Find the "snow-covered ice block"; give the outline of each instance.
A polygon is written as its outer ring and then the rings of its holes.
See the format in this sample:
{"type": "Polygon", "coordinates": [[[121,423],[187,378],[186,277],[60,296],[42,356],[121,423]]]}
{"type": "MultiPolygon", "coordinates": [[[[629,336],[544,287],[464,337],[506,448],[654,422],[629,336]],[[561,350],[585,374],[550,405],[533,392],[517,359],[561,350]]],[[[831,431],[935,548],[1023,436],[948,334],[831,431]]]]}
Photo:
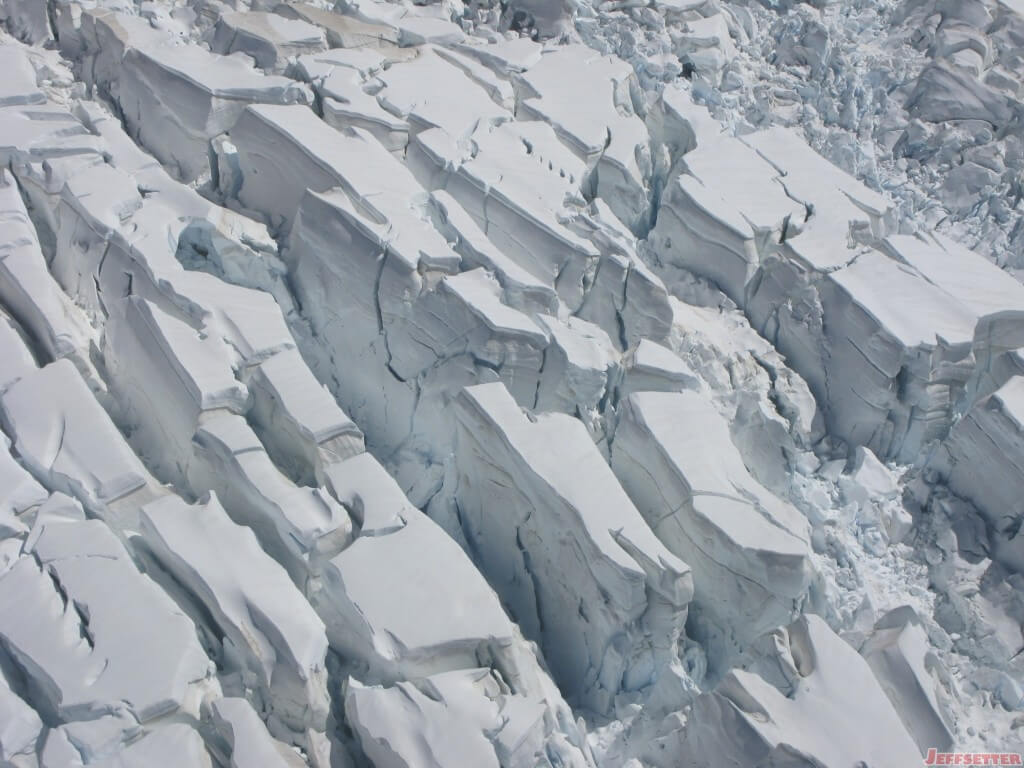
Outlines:
{"type": "Polygon", "coordinates": [[[174,765],[183,768],[213,768],[214,764],[199,732],[191,724],[170,722],[141,732],[139,728],[111,732],[122,723],[112,723],[113,728],[105,723],[115,720],[106,716],[97,720],[64,725],[49,731],[39,756],[41,768],[77,768],[100,765],[115,768],[142,768],[163,764],[169,754],[174,754],[174,765]]]}
{"type": "Polygon", "coordinates": [[[346,714],[367,756],[378,766],[413,765],[424,768],[442,768],[449,765],[464,764],[480,768],[532,765],[550,758],[544,755],[550,725],[545,722],[545,703],[514,693],[492,671],[485,669],[467,669],[443,673],[411,682],[400,682],[392,687],[366,686],[350,679],[345,700],[346,714]]]}
{"type": "Polygon", "coordinates": [[[248,108],[232,132],[232,141],[237,147],[242,183],[237,196],[243,206],[267,216],[273,224],[291,223],[307,190],[320,193],[339,186],[344,192],[351,235],[376,244],[388,242],[388,251],[414,267],[422,261],[428,266],[455,265],[459,258],[423,215],[417,215],[427,203],[426,194],[407,168],[366,131],[356,128],[342,134],[326,125],[311,110],[299,106],[289,107],[259,105],[248,108]],[[265,183],[267,177],[276,180],[272,186],[265,183]]]}
{"type": "Polygon", "coordinates": [[[117,100],[128,132],[183,181],[192,181],[209,167],[208,152],[210,139],[230,129],[249,103],[310,104],[313,97],[307,86],[283,77],[263,75],[239,57],[219,56],[197,46],[156,45],[130,39],[120,67],[115,70],[117,100]]]}
{"type": "Polygon", "coordinates": [[[354,16],[341,14],[306,2],[294,2],[290,1],[276,5],[274,12],[286,18],[296,18],[321,27],[325,32],[327,42],[331,48],[352,49],[379,49],[397,47],[399,40],[398,29],[388,25],[370,23],[354,16]]]}
{"type": "MultiPolygon", "coordinates": [[[[346,657],[367,666],[372,678],[384,682],[476,666],[481,654],[494,656],[511,643],[515,632],[492,589],[474,567],[466,554],[439,526],[413,507],[404,515],[405,525],[388,534],[362,536],[324,565],[319,585],[311,585],[311,600],[326,623],[332,647],[346,657]]],[[[368,511],[378,500],[363,497],[368,511]]]]}
{"type": "Polygon", "coordinates": [[[909,606],[901,606],[889,612],[876,622],[873,633],[860,648],[860,653],[868,663],[899,716],[922,753],[933,747],[941,752],[950,750],[954,743],[953,722],[942,685],[949,683],[949,673],[945,671],[937,655],[930,645],[926,633],[916,612],[909,606]]]}
{"type": "MultiPolygon", "coordinates": [[[[313,86],[321,99],[324,122],[341,132],[354,127],[362,128],[375,138],[390,152],[403,153],[409,141],[410,124],[404,116],[395,114],[384,107],[372,92],[373,88],[365,79],[364,73],[354,68],[336,66],[313,86]]],[[[386,60],[380,59],[380,65],[386,60]]]]}
{"type": "Polygon", "coordinates": [[[427,16],[419,16],[410,14],[396,19],[394,23],[399,32],[399,43],[403,46],[414,46],[427,44],[452,45],[463,42],[467,37],[459,25],[447,19],[427,16]]]}
{"type": "Polygon", "coordinates": [[[438,190],[431,193],[431,198],[442,216],[442,227],[447,226],[452,231],[448,238],[455,243],[454,247],[468,268],[482,267],[493,273],[503,288],[507,304],[521,311],[553,314],[557,313],[558,297],[552,287],[537,278],[493,244],[477,223],[461,205],[447,191],[438,190]]]}
{"type": "Polygon", "coordinates": [[[226,342],[238,359],[237,364],[241,367],[255,365],[281,352],[295,347],[295,339],[290,332],[281,307],[270,293],[231,284],[213,275],[194,271],[183,271],[175,276],[176,304],[188,311],[193,322],[204,327],[208,333],[215,333],[226,342]]]}
{"type": "MultiPolygon", "coordinates": [[[[7,30],[12,35],[28,45],[39,45],[53,41],[53,31],[50,25],[48,5],[31,0],[7,0],[0,7],[0,20],[6,24],[7,30]]],[[[8,71],[5,66],[3,71],[8,71]]]]}
{"type": "Polygon", "coordinates": [[[0,171],[0,220],[4,222],[3,233],[0,237],[0,302],[29,338],[34,348],[51,359],[66,356],[85,356],[94,334],[85,317],[63,292],[48,270],[38,238],[15,182],[5,171],[0,171]]]}
{"type": "Polygon", "coordinates": [[[551,342],[544,351],[543,368],[533,407],[541,411],[555,411],[571,414],[596,409],[608,391],[610,379],[614,379],[618,364],[618,355],[607,333],[592,323],[572,316],[563,323],[551,316],[539,316],[538,320],[550,332],[551,342]]]}
{"type": "Polygon", "coordinates": [[[480,40],[476,39],[454,47],[458,51],[474,57],[500,75],[507,77],[515,73],[521,73],[539,62],[543,52],[543,45],[526,37],[519,36],[510,38],[497,38],[484,44],[480,40]]]}
{"type": "Polygon", "coordinates": [[[193,624],[147,576],[140,574],[117,537],[99,520],[45,524],[31,548],[31,556],[22,557],[0,580],[0,633],[5,647],[26,675],[33,698],[48,723],[93,719],[103,714],[122,711],[143,723],[176,712],[197,717],[201,699],[216,686],[210,678],[213,668],[198,642],[193,624]]]}
{"type": "Polygon", "coordinates": [[[486,92],[492,101],[512,113],[515,108],[515,92],[511,83],[505,78],[499,75],[476,59],[450,47],[434,47],[433,50],[444,59],[464,72],[469,78],[486,92]]]}
{"type": "Polygon", "coordinates": [[[266,551],[285,568],[298,587],[303,591],[311,571],[318,567],[318,561],[336,553],[352,540],[352,524],[344,509],[321,488],[297,486],[277,468],[243,417],[223,412],[206,419],[194,435],[195,457],[187,471],[190,486],[199,494],[212,489],[234,521],[253,529],[266,551]]]}
{"type": "Polygon", "coordinates": [[[155,472],[163,478],[180,482],[191,454],[191,440],[205,413],[222,409],[241,414],[248,410],[249,392],[235,377],[231,367],[227,345],[215,336],[204,335],[140,297],[131,296],[111,306],[104,336],[105,357],[113,388],[132,428],[131,440],[139,453],[148,457],[155,472]]]}
{"type": "Polygon", "coordinates": [[[619,389],[619,397],[622,401],[632,392],[698,390],[702,387],[697,373],[681,358],[666,347],[645,338],[627,352],[623,361],[624,377],[619,389]]]}
{"type": "MultiPolygon", "coordinates": [[[[706,80],[716,85],[720,82],[723,71],[737,55],[737,49],[731,38],[728,21],[723,13],[715,13],[711,15],[685,21],[674,40],[674,50],[684,64],[689,64],[693,69],[691,78],[695,76],[706,80]]],[[[702,0],[701,5],[706,5],[706,1],[702,0]]]]}
{"type": "Polygon", "coordinates": [[[693,568],[695,618],[714,671],[761,633],[790,619],[799,608],[811,581],[809,522],[795,507],[771,494],[750,475],[730,437],[729,425],[706,395],[694,392],[640,392],[630,395],[621,408],[612,448],[611,466],[638,509],[667,548],[693,568]]]}
{"type": "Polygon", "coordinates": [[[824,400],[826,421],[830,430],[855,444],[868,446],[881,458],[901,457],[911,461],[927,442],[944,437],[950,425],[952,407],[965,385],[969,372],[956,365],[970,354],[978,316],[915,270],[893,260],[878,251],[868,251],[850,265],[831,274],[821,287],[821,301],[828,344],[827,359],[822,373],[805,373],[809,383],[824,400]]]}
{"type": "Polygon", "coordinates": [[[844,768],[859,764],[888,768],[918,764],[923,758],[866,662],[817,615],[807,615],[765,637],[766,654],[754,671],[732,669],[714,690],[697,697],[671,763],[706,768],[728,764],[750,766],[792,761],[830,768],[844,768]]]}
{"type": "Polygon", "coordinates": [[[0,396],[3,424],[25,466],[51,490],[59,490],[79,499],[90,512],[107,520],[117,529],[135,529],[137,525],[137,506],[162,492],[89,390],[81,376],[70,362],[62,359],[23,377],[0,396]],[[38,407],[41,402],[46,403],[46,408],[38,407]]]}
{"type": "MultiPolygon", "coordinates": [[[[390,455],[412,438],[421,441],[414,450],[443,462],[452,432],[451,410],[445,407],[463,386],[483,381],[504,380],[520,403],[532,406],[549,333],[524,313],[508,305],[500,282],[480,267],[454,275],[458,258],[438,231],[418,218],[415,226],[432,237],[405,240],[391,234],[411,211],[400,212],[395,198],[395,226],[371,227],[345,191],[336,189],[323,194],[308,193],[291,234],[289,258],[294,265],[294,285],[323,351],[338,400],[372,438],[369,442],[390,455]],[[435,258],[425,249],[436,242],[435,258]]],[[[384,195],[370,199],[388,202],[384,195]]]]}
{"type": "Polygon", "coordinates": [[[379,536],[393,533],[405,525],[407,520],[418,514],[394,480],[374,457],[367,452],[333,464],[325,468],[326,482],[331,494],[343,504],[354,520],[358,536],[379,536]]]}
{"type": "Polygon", "coordinates": [[[10,444],[6,436],[0,433],[0,538],[25,534],[29,531],[25,522],[20,519],[23,514],[46,501],[49,493],[14,459],[10,452],[10,444]]]}
{"type": "Polygon", "coordinates": [[[621,220],[636,234],[645,235],[650,223],[650,205],[646,191],[652,171],[648,134],[643,120],[634,113],[633,96],[639,96],[639,88],[632,67],[617,57],[603,56],[592,49],[581,45],[554,47],[542,56],[539,61],[520,76],[529,96],[523,98],[519,108],[524,115],[547,121],[566,144],[597,174],[594,192],[604,200],[621,220]]]}
{"type": "Polygon", "coordinates": [[[1013,116],[1014,104],[1006,95],[978,80],[976,74],[949,62],[937,61],[925,67],[917,78],[906,102],[906,108],[910,116],[930,123],[940,123],[949,121],[974,120],[983,121],[996,125],[1005,124],[1013,116]]]}
{"type": "Polygon", "coordinates": [[[37,87],[36,72],[23,47],[15,44],[2,44],[0,48],[0,70],[5,73],[2,86],[0,86],[0,107],[18,106],[45,103],[46,95],[37,87]]]}
{"type": "Polygon", "coordinates": [[[443,278],[435,291],[424,294],[406,326],[398,320],[387,335],[392,355],[391,366],[399,376],[410,380],[440,362],[465,354],[490,366],[507,384],[521,402],[526,402],[537,390],[537,378],[542,365],[543,351],[548,342],[548,333],[529,316],[503,303],[501,286],[484,269],[478,268],[443,278]]]}
{"type": "Polygon", "coordinates": [[[198,621],[210,638],[222,638],[219,650],[227,664],[241,671],[246,684],[261,691],[271,720],[283,724],[284,728],[300,732],[308,728],[324,730],[328,707],[326,663],[327,640],[322,623],[282,568],[261,549],[253,532],[231,521],[214,495],[204,503],[190,505],[173,496],[146,505],[141,512],[143,541],[153,559],[185,593],[180,597],[186,608],[193,607],[198,621]]]}
{"type": "Polygon", "coordinates": [[[96,164],[102,162],[102,141],[89,133],[87,129],[63,108],[48,103],[24,107],[12,107],[0,108],[0,157],[6,165],[10,163],[31,163],[60,158],[69,158],[79,162],[96,164]]]}
{"type": "Polygon", "coordinates": [[[29,348],[25,335],[15,324],[4,310],[0,307],[0,357],[4,362],[4,366],[0,373],[0,389],[4,389],[17,380],[37,367],[36,362],[29,348]]]}
{"type": "Polygon", "coordinates": [[[472,133],[480,123],[496,123],[512,119],[512,113],[495,102],[481,86],[470,78],[464,70],[428,48],[412,61],[394,64],[376,76],[375,82],[381,86],[374,96],[385,110],[408,121],[412,133],[431,128],[440,128],[455,138],[462,138],[472,133]]]}
{"type": "Polygon", "coordinates": [[[488,577],[528,636],[540,643],[554,676],[568,696],[598,711],[607,711],[620,690],[636,690],[671,677],[674,650],[694,588],[690,569],[659,542],[617,482],[580,421],[557,413],[528,419],[501,384],[485,384],[465,389],[455,403],[458,426],[456,457],[459,481],[457,499],[465,535],[488,577]],[[572,461],[573,473],[564,473],[565,461],[572,461]]]}
{"type": "Polygon", "coordinates": [[[890,255],[912,266],[930,282],[939,287],[978,318],[973,347],[977,365],[976,376],[984,376],[994,366],[1000,365],[999,357],[1024,346],[1024,286],[1010,275],[978,254],[942,236],[932,235],[921,238],[905,235],[895,235],[885,239],[884,248],[890,255]]]}
{"type": "Polygon", "coordinates": [[[280,74],[285,70],[289,59],[305,54],[315,53],[326,49],[326,41],[324,33],[320,28],[300,19],[290,19],[274,13],[253,11],[224,13],[219,18],[210,43],[212,52],[221,54],[244,53],[252,57],[258,67],[267,71],[280,74]]]}
{"type": "Polygon", "coordinates": [[[956,424],[932,461],[953,492],[973,503],[992,527],[994,548],[993,557],[1019,572],[1024,572],[1024,535],[1021,524],[1020,500],[1024,491],[1024,377],[1017,376],[1011,379],[995,392],[977,403],[956,424]]]}
{"type": "Polygon", "coordinates": [[[571,311],[579,309],[600,257],[594,245],[567,227],[563,220],[571,211],[565,200],[577,197],[587,169],[584,162],[567,150],[548,125],[538,120],[481,125],[472,136],[474,154],[468,154],[446,133],[439,129],[423,130],[410,144],[407,161],[410,168],[429,189],[444,189],[458,201],[499,249],[544,283],[554,286],[571,311]]]}
{"type": "Polygon", "coordinates": [[[703,131],[695,141],[696,147],[682,156],[683,173],[669,183],[651,240],[661,261],[668,266],[678,266],[715,281],[719,288],[738,302],[743,302],[748,285],[762,261],[806,214],[804,206],[789,197],[776,169],[740,140],[723,134],[703,131]]]}
{"type": "Polygon", "coordinates": [[[246,699],[235,697],[226,697],[213,702],[211,709],[214,728],[226,747],[224,758],[230,768],[300,768],[306,764],[299,754],[283,743],[274,739],[269,733],[250,703],[246,699]]]}
{"type": "Polygon", "coordinates": [[[80,502],[60,492],[56,492],[49,495],[38,508],[33,516],[31,531],[25,539],[23,548],[26,552],[31,550],[41,534],[46,525],[53,523],[68,522],[79,522],[87,520],[86,515],[80,502]]]}
{"type": "Polygon", "coordinates": [[[848,262],[850,258],[845,245],[852,231],[862,232],[868,237],[880,238],[890,233],[893,203],[883,195],[872,190],[813,150],[800,133],[779,126],[747,135],[741,139],[777,169],[786,194],[805,209],[802,223],[795,218],[798,234],[786,237],[783,250],[788,257],[796,259],[817,270],[827,271],[848,262]]]}
{"type": "Polygon", "coordinates": [[[0,674],[0,730],[0,759],[10,765],[27,764],[31,755],[35,754],[38,740],[44,726],[37,712],[12,690],[5,677],[0,674]]]}
{"type": "Polygon", "coordinates": [[[329,392],[314,376],[296,348],[283,351],[263,362],[248,374],[247,383],[253,399],[253,408],[249,416],[257,425],[268,451],[277,463],[302,482],[317,485],[323,482],[324,466],[364,452],[363,433],[340,407],[329,392]]]}

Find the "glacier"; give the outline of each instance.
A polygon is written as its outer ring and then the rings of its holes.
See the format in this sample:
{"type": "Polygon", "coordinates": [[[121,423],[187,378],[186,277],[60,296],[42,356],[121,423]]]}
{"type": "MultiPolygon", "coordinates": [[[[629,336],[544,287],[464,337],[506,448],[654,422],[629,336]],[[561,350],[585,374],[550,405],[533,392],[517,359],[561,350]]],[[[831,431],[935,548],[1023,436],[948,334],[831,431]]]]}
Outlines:
{"type": "Polygon", "coordinates": [[[203,768],[666,768],[722,765],[905,768],[933,751],[1020,755],[1024,726],[1024,8],[1015,0],[0,0],[0,259],[0,766],[195,766],[203,768]]]}

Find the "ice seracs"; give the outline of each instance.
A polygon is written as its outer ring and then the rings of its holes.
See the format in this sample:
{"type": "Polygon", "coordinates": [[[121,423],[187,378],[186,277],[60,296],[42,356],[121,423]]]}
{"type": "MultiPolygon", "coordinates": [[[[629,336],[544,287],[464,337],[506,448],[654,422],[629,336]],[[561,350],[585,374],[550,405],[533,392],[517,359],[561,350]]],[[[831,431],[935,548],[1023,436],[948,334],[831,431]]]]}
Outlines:
{"type": "Polygon", "coordinates": [[[12,438],[13,446],[34,476],[48,487],[76,497],[90,512],[108,521],[117,530],[138,530],[138,506],[160,495],[162,491],[103,410],[72,363],[61,359],[20,379],[0,396],[0,408],[4,429],[12,438]],[[35,407],[42,397],[51,405],[46,410],[35,407]]]}
{"type": "MultiPolygon", "coordinates": [[[[763,637],[764,654],[750,670],[732,669],[714,690],[696,699],[689,721],[679,736],[679,752],[674,753],[698,766],[718,765],[723,759],[747,766],[791,758],[827,766],[851,765],[861,761],[875,766],[896,766],[921,761],[921,755],[866,662],[816,615],[810,614],[763,637]],[[869,731],[871,739],[862,738],[869,731]]],[[[654,758],[655,764],[671,765],[654,758]]]]}
{"type": "Polygon", "coordinates": [[[693,568],[694,593],[692,622],[706,644],[712,669],[716,670],[761,633],[784,622],[798,611],[811,579],[809,529],[806,519],[794,508],[775,497],[750,476],[729,436],[729,426],[705,396],[694,392],[634,392],[622,406],[612,448],[611,466],[645,519],[666,548],[693,568]]]}
{"type": "Polygon", "coordinates": [[[99,520],[51,522],[42,527],[30,550],[2,576],[3,634],[4,648],[24,675],[34,703],[51,724],[95,719],[103,714],[121,712],[142,723],[177,712],[192,719],[197,717],[203,696],[216,691],[211,663],[199,645],[192,622],[148,576],[139,573],[120,540],[99,520]],[[140,620],[123,626],[124,610],[140,620]]]}
{"type": "Polygon", "coordinates": [[[327,640],[323,624],[281,568],[260,548],[253,533],[230,520],[214,495],[204,503],[189,505],[174,496],[149,504],[141,511],[143,540],[152,563],[166,573],[164,584],[202,626],[201,632],[224,665],[240,674],[243,687],[256,689],[278,732],[290,739],[289,732],[300,734],[308,727],[321,732],[325,727],[328,706],[326,660],[327,640]],[[229,560],[220,555],[227,551],[233,552],[229,560]]]}
{"type": "Polygon", "coordinates": [[[457,463],[459,475],[457,500],[467,541],[528,637],[540,642],[556,679],[571,696],[597,711],[610,711],[616,692],[670,683],[679,638],[693,591],[691,569],[657,540],[616,481],[581,424],[564,415],[546,414],[530,420],[501,385],[496,383],[467,388],[457,399],[457,463]],[[561,459],[570,456],[588,471],[570,478],[557,471],[561,459]],[[487,511],[496,504],[517,514],[494,516],[487,511]]]}
{"type": "Polygon", "coordinates": [[[883,689],[889,697],[911,735],[923,753],[932,748],[942,751],[952,747],[954,740],[950,727],[951,718],[945,698],[949,695],[943,686],[949,686],[948,672],[943,670],[934,653],[929,649],[926,635],[919,618],[910,606],[903,606],[888,613],[876,622],[873,633],[861,647],[860,652],[871,667],[883,689]]]}
{"type": "Polygon", "coordinates": [[[893,2],[884,8],[720,0],[435,4],[383,2],[0,0],[0,61],[10,76],[0,86],[0,558],[0,761],[45,767],[114,764],[251,765],[638,768],[719,763],[907,764],[925,747],[1012,748],[1021,669],[1020,402],[1024,292],[1008,273],[938,233],[939,201],[970,233],[999,232],[990,251],[1012,243],[1022,29],[1016,0],[893,2]]]}

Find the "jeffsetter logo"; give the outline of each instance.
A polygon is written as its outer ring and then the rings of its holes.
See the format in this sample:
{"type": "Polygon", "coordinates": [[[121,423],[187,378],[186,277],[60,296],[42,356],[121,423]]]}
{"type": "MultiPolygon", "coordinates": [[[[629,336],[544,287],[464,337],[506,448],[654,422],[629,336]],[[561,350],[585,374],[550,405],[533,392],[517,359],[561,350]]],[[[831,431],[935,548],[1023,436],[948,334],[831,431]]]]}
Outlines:
{"type": "Polygon", "coordinates": [[[924,764],[929,766],[940,765],[994,766],[1022,766],[1022,755],[1018,753],[1003,753],[939,752],[934,748],[929,748],[924,764]]]}

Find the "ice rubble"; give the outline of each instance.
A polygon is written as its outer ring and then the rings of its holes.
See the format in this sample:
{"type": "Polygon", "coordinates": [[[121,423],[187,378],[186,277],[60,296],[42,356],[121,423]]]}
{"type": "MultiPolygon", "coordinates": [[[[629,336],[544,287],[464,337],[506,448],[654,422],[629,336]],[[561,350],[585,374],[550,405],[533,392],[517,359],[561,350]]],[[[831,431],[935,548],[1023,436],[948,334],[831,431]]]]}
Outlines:
{"type": "MultiPolygon", "coordinates": [[[[182,765],[595,766],[794,762],[819,765],[907,765],[928,748],[1012,746],[1019,725],[1024,563],[1020,520],[1024,291],[1006,272],[940,234],[915,232],[904,194],[893,200],[830,163],[787,126],[722,125],[732,104],[756,116],[742,75],[767,18],[799,28],[768,63],[777,74],[838,72],[831,8],[785,4],[784,13],[731,2],[432,4],[246,1],[5,0],[0,97],[0,603],[0,757],[14,765],[154,765],[173,750],[182,765]]],[[[938,174],[926,147],[947,139],[929,126],[963,119],[1012,125],[1019,18],[1008,4],[917,3],[884,21],[919,26],[933,60],[894,101],[915,120],[889,144],[938,174]]],[[[1011,131],[995,132],[945,175],[944,205],[970,198],[1019,160],[1011,131]]]]}

